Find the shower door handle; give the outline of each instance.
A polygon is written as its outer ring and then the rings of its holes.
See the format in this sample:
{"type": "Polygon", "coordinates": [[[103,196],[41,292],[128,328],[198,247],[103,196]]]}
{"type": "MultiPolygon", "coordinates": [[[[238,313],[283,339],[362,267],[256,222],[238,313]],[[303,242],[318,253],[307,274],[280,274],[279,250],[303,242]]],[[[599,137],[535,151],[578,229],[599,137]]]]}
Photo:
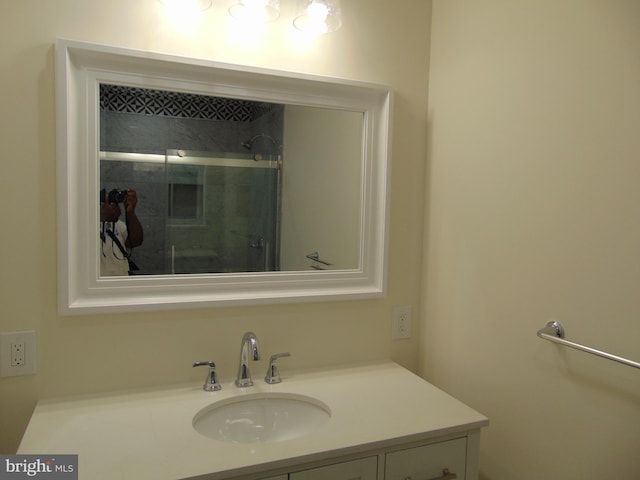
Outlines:
{"type": "Polygon", "coordinates": [[[258,237],[254,243],[250,243],[249,246],[251,248],[260,249],[264,248],[265,244],[264,239],[263,237],[258,237]]]}

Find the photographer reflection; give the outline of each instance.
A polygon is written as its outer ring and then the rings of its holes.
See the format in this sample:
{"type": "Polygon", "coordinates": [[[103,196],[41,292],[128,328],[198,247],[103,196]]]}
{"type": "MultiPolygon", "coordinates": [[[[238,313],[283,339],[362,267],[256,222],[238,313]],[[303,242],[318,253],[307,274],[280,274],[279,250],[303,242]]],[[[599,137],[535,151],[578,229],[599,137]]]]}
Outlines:
{"type": "Polygon", "coordinates": [[[106,276],[129,275],[131,271],[139,270],[131,258],[131,249],[143,244],[143,228],[135,212],[137,197],[135,190],[112,190],[107,194],[105,189],[100,190],[100,258],[100,276],[106,276]],[[120,219],[122,212],[119,203],[123,203],[125,214],[124,221],[120,219]]]}

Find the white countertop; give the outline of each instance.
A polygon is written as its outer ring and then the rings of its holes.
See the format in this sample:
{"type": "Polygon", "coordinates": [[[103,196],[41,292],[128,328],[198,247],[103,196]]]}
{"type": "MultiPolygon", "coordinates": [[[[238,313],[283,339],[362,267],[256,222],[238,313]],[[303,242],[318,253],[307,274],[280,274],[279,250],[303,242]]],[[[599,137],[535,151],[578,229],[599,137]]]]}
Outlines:
{"type": "Polygon", "coordinates": [[[254,371],[254,386],[240,389],[231,382],[223,382],[221,391],[204,392],[200,384],[54,400],[43,400],[38,403],[18,450],[18,454],[79,454],[79,476],[81,480],[115,479],[130,480],[172,480],[210,474],[212,479],[223,478],[312,461],[461,432],[476,430],[488,423],[488,419],[392,361],[321,370],[290,372],[282,371],[282,384],[268,385],[254,371]],[[331,408],[331,420],[313,433],[296,439],[269,443],[237,444],[206,438],[194,430],[192,423],[194,415],[206,406],[229,397],[264,392],[285,392],[314,397],[331,408]]]}

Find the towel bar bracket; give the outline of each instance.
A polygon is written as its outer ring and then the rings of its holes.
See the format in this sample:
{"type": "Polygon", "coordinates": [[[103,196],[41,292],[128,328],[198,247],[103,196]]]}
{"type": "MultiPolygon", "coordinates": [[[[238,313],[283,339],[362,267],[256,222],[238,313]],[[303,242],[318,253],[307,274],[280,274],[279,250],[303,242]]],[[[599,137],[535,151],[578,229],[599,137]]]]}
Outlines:
{"type": "Polygon", "coordinates": [[[556,337],[563,338],[565,337],[564,327],[557,321],[551,321],[546,324],[545,328],[540,330],[541,333],[545,333],[555,335],[556,337]]]}

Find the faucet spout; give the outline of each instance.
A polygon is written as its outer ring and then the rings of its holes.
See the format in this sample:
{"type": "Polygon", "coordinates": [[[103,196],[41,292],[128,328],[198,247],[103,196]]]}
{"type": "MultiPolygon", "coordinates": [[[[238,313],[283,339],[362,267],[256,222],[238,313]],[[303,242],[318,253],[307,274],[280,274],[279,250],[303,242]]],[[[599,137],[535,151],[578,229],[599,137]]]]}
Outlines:
{"type": "Polygon", "coordinates": [[[250,360],[256,361],[261,359],[258,347],[258,343],[256,335],[252,332],[247,332],[242,336],[239,367],[235,383],[239,388],[248,387],[253,385],[249,365],[250,360]]]}

